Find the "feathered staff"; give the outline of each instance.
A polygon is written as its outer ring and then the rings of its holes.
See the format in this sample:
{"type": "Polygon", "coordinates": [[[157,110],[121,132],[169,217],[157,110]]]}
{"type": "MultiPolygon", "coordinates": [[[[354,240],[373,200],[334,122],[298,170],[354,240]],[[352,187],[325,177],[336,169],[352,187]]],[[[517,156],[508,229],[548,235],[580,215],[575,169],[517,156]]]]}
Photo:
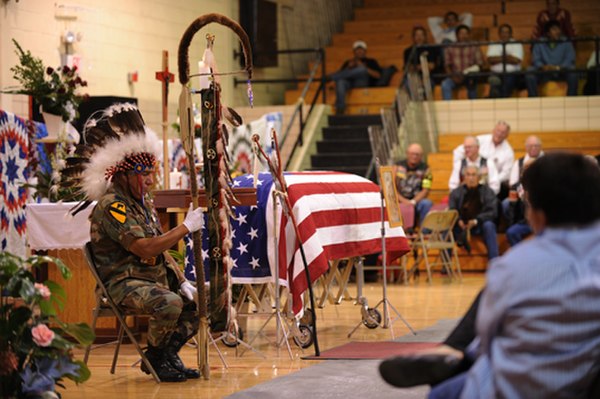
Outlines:
{"type": "MultiPolygon", "coordinates": [[[[260,137],[256,134],[252,135],[253,146],[266,161],[269,169],[273,177],[273,181],[277,190],[282,194],[281,198],[283,199],[282,206],[284,213],[289,217],[295,232],[296,238],[299,245],[300,252],[302,259],[309,292],[309,296],[311,309],[314,340],[315,356],[320,356],[320,351],[317,336],[316,317],[314,297],[312,286],[312,282],[309,269],[304,250],[297,222],[288,196],[287,187],[283,173],[277,136],[274,128],[271,133],[273,153],[270,158],[266,153],[260,144],[260,137]]],[[[279,268],[279,265],[274,266],[279,268]]]]}
{"type": "MultiPolygon", "coordinates": [[[[235,115],[228,119],[235,125],[241,124],[239,116],[231,109],[222,109],[220,99],[220,86],[216,80],[217,73],[212,48],[215,36],[207,35],[207,47],[202,61],[210,68],[211,83],[208,88],[201,88],[202,122],[202,146],[204,166],[204,176],[208,210],[207,215],[208,219],[210,272],[210,309],[211,331],[216,332],[227,330],[229,322],[229,305],[231,298],[230,282],[227,277],[232,264],[229,252],[231,245],[231,230],[229,217],[233,214],[229,203],[236,200],[228,185],[231,180],[228,167],[228,157],[226,150],[228,136],[226,128],[222,122],[222,115],[235,115]]],[[[179,101],[182,140],[189,164],[192,200],[194,208],[198,206],[198,192],[193,153],[194,145],[191,92],[189,85],[189,66],[188,49],[193,37],[201,28],[210,23],[215,22],[230,28],[236,33],[242,43],[246,65],[245,70],[248,76],[248,91],[251,103],[252,97],[250,82],[252,71],[250,43],[247,34],[236,22],[223,15],[213,13],[204,15],[196,19],[186,30],[179,44],[178,57],[179,80],[182,85],[182,90],[179,101]]],[[[201,232],[195,232],[193,238],[195,267],[198,293],[198,307],[200,318],[199,340],[200,350],[199,366],[203,376],[208,379],[209,375],[208,358],[208,312],[204,284],[205,279],[201,251],[201,232]]]]}

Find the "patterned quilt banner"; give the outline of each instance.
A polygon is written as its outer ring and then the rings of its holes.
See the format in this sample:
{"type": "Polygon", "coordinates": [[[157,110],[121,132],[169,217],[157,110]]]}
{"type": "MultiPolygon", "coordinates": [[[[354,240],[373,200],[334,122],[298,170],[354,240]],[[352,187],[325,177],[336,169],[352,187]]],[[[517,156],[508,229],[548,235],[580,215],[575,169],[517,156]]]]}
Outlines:
{"type": "Polygon", "coordinates": [[[25,205],[28,199],[28,190],[24,185],[28,182],[29,176],[28,162],[30,149],[29,140],[30,129],[33,125],[29,122],[15,115],[0,110],[0,235],[1,251],[8,251],[19,256],[25,256],[26,248],[26,228],[25,205]]]}
{"type": "MultiPolygon", "coordinates": [[[[292,208],[298,223],[300,237],[296,236],[294,229],[289,219],[281,214],[281,206],[277,206],[277,243],[275,236],[272,192],[274,188],[271,173],[260,173],[257,188],[257,206],[235,207],[236,216],[232,221],[233,244],[231,254],[234,264],[231,274],[233,283],[258,283],[272,281],[275,274],[275,247],[278,251],[279,274],[282,284],[289,286],[293,299],[293,310],[297,314],[302,311],[301,294],[308,288],[298,242],[298,238],[302,241],[313,282],[328,270],[330,260],[377,253],[381,251],[381,203],[379,186],[364,178],[356,175],[336,172],[288,172],[285,176],[292,208]]],[[[391,228],[386,221],[386,246],[389,262],[408,252],[408,244],[402,227],[391,228]]],[[[251,187],[254,179],[250,174],[234,178],[234,187],[251,187]]],[[[194,281],[192,251],[187,251],[186,276],[194,281]]],[[[208,260],[207,232],[203,230],[203,260],[208,260]]]]}

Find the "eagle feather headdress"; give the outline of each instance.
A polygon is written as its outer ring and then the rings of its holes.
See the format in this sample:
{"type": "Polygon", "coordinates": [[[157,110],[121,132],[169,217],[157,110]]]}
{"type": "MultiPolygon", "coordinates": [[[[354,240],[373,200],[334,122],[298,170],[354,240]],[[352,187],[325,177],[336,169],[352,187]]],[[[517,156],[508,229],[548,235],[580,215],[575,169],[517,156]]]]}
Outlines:
{"type": "Polygon", "coordinates": [[[138,109],[135,105],[128,103],[119,103],[111,106],[103,111],[99,117],[90,117],[84,126],[83,143],[77,146],[74,155],[66,160],[67,166],[60,172],[63,176],[62,186],[75,187],[74,196],[84,194],[84,200],[71,211],[74,214],[85,208],[93,201],[100,199],[106,192],[112,184],[112,179],[115,174],[132,170],[141,171],[146,168],[153,167],[160,153],[160,145],[156,134],[146,126],[138,109]]]}

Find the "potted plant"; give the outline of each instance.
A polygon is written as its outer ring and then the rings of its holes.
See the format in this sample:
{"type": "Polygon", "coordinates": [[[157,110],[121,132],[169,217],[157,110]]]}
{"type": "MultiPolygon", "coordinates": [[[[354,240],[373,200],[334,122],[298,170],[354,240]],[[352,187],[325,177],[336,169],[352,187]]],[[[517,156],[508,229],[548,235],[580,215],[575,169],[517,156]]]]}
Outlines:
{"type": "Polygon", "coordinates": [[[86,346],[94,341],[94,333],[86,323],[64,323],[57,318],[57,309],[62,309],[66,300],[64,290],[55,282],[36,283],[32,269],[46,263],[56,265],[65,279],[71,278],[71,272],[60,259],[47,256],[35,256],[25,259],[13,255],[7,252],[1,252],[0,260],[0,398],[57,398],[56,386],[64,387],[61,382],[65,377],[78,383],[86,381],[90,376],[89,368],[82,362],[73,358],[72,349],[78,344],[65,338],[68,335],[81,345],[86,346]]]}
{"type": "Polygon", "coordinates": [[[81,79],[78,73],[77,67],[62,66],[57,68],[45,67],[41,59],[32,55],[30,51],[24,51],[17,41],[13,40],[20,63],[11,68],[14,79],[20,83],[21,87],[5,89],[6,93],[30,95],[41,108],[49,134],[62,132],[62,127],[53,127],[52,123],[70,122],[78,116],[78,107],[87,95],[81,95],[77,93],[78,88],[87,86],[87,82],[81,79]]]}

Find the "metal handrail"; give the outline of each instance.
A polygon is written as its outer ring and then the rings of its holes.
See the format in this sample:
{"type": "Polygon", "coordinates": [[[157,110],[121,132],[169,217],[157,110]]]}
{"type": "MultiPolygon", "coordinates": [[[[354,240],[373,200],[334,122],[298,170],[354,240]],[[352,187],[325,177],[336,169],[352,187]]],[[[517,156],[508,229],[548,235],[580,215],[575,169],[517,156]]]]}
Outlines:
{"type": "MultiPolygon", "coordinates": [[[[282,149],[285,143],[297,116],[299,118],[299,123],[300,131],[298,137],[286,162],[285,170],[289,165],[297,147],[303,145],[303,132],[306,122],[311,115],[318,98],[322,94],[322,101],[325,105],[327,100],[325,87],[326,83],[326,73],[325,50],[322,48],[312,49],[307,48],[303,49],[280,50],[273,52],[257,53],[254,55],[269,54],[317,53],[316,61],[307,79],[295,78],[269,79],[260,79],[252,80],[252,84],[289,83],[293,83],[306,82],[301,94],[297,102],[293,113],[281,139],[278,144],[282,149]],[[313,98],[308,112],[304,118],[303,107],[305,103],[305,99],[311,84],[317,80],[315,76],[319,68],[321,68],[321,74],[320,83],[313,98]]],[[[234,88],[239,84],[247,84],[246,80],[234,78],[234,88]]],[[[234,56],[240,56],[240,52],[234,52],[234,56]]]]}

